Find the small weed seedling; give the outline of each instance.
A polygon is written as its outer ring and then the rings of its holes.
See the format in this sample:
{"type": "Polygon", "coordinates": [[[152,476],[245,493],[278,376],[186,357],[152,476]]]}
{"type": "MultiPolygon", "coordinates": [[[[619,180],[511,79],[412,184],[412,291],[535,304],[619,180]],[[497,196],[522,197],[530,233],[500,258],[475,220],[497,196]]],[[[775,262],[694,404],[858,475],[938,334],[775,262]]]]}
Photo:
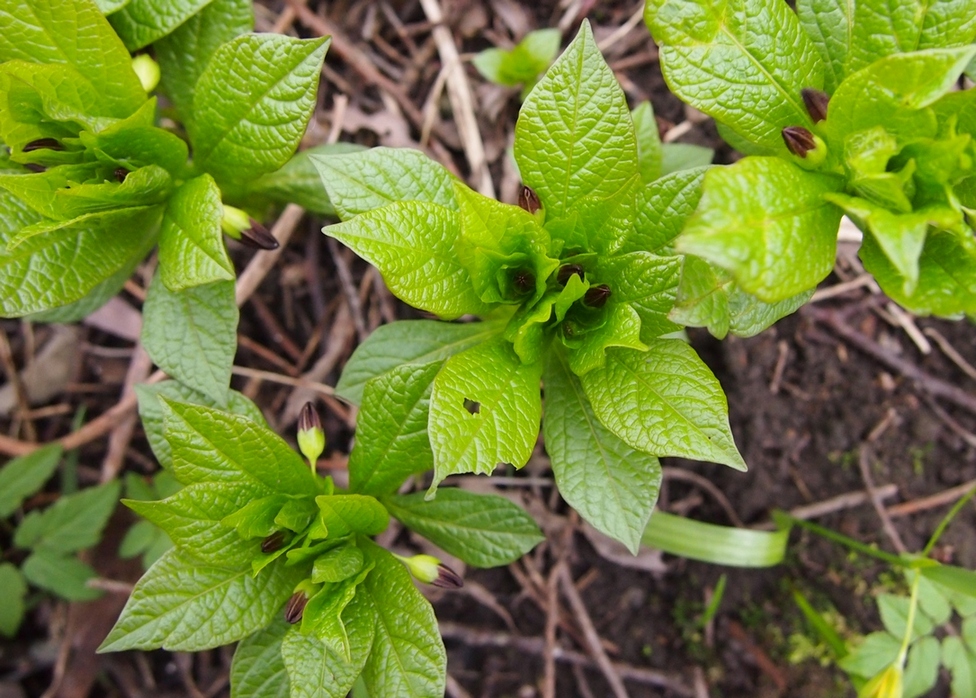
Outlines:
{"type": "Polygon", "coordinates": [[[485,79],[505,87],[523,86],[522,94],[524,98],[551,64],[558,53],[560,44],[561,32],[553,27],[529,32],[513,49],[491,48],[480,52],[473,59],[473,65],[485,79]]]}
{"type": "Polygon", "coordinates": [[[950,3],[798,0],[795,13],[783,0],[648,0],[644,17],[659,48],[662,70],[672,92],[714,118],[727,142],[750,156],[729,167],[715,168],[706,175],[701,202],[675,246],[687,255],[679,305],[686,306],[688,324],[704,325],[722,337],[731,300],[720,307],[714,292],[733,286],[770,303],[804,300],[833,267],[839,221],[844,213],[864,232],[859,258],[888,295],[915,313],[948,316],[976,313],[976,243],[972,230],[976,196],[976,90],[951,91],[976,53],[976,2],[968,0],[950,3]]]}

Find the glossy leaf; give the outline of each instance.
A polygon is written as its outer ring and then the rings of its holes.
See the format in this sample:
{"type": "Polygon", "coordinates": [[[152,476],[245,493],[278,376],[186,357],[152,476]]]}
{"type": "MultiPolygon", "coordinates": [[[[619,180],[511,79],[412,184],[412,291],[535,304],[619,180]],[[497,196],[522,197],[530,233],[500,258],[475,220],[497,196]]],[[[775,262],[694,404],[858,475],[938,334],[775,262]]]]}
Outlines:
{"type": "Polygon", "coordinates": [[[212,0],[129,0],[122,9],[112,14],[109,19],[116,31],[130,51],[135,51],[148,45],[170,33],[207,5],[212,0]]]}
{"type": "Polygon", "coordinates": [[[288,678],[282,654],[283,638],[292,627],[279,617],[273,623],[242,640],[237,646],[231,665],[230,675],[231,693],[232,698],[289,698],[289,689],[288,678]]]}
{"type": "Polygon", "coordinates": [[[640,104],[631,113],[635,128],[636,141],[638,152],[638,166],[642,181],[646,184],[651,182],[663,174],[662,168],[663,150],[652,104],[648,101],[640,104]]]}
{"type": "Polygon", "coordinates": [[[854,4],[843,0],[797,0],[796,10],[800,23],[824,63],[824,89],[831,95],[848,73],[847,67],[853,38],[854,4]]]}
{"type": "Polygon", "coordinates": [[[701,185],[706,169],[696,168],[666,175],[644,186],[637,194],[637,208],[633,232],[621,245],[618,254],[633,252],[648,252],[660,255],[674,254],[674,241],[684,228],[687,219],[696,209],[701,197],[701,185]]]}
{"type": "Polygon", "coordinates": [[[789,529],[768,532],[710,524],[658,511],[652,515],[642,538],[642,543],[649,547],[680,556],[714,564],[745,568],[774,566],[783,562],[789,537],[789,529]]]}

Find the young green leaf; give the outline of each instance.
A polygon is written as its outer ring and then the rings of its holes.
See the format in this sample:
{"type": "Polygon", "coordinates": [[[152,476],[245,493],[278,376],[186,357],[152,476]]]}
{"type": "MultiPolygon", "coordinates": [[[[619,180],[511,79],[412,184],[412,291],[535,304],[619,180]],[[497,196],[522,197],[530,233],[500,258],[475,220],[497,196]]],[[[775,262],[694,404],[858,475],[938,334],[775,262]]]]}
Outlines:
{"type": "Polygon", "coordinates": [[[60,461],[63,449],[59,444],[51,444],[29,454],[7,462],[0,471],[0,519],[8,517],[21,506],[24,499],[38,491],[54,472],[60,461]]]}
{"type": "Polygon", "coordinates": [[[625,95],[596,45],[588,22],[584,21],[577,36],[525,100],[516,125],[514,153],[523,181],[537,193],[546,211],[546,219],[556,219],[568,215],[579,200],[587,196],[597,199],[610,198],[629,185],[638,174],[636,137],[625,95]]]}
{"type": "Polygon", "coordinates": [[[170,33],[212,1],[210,0],[129,0],[122,9],[112,14],[109,19],[120,38],[121,37],[129,51],[135,51],[148,45],[170,33]]]}
{"type": "Polygon", "coordinates": [[[443,695],[445,690],[446,654],[433,611],[429,603],[415,587],[405,567],[385,550],[368,541],[363,541],[363,548],[367,561],[376,565],[359,588],[357,596],[364,595],[371,601],[375,611],[375,635],[371,651],[363,669],[362,677],[370,695],[406,698],[432,698],[443,695]]]}
{"type": "Polygon", "coordinates": [[[356,494],[320,495],[314,499],[320,510],[322,522],[328,530],[330,538],[340,537],[355,533],[368,536],[377,535],[385,530],[389,524],[389,514],[383,505],[372,496],[356,494]]]}
{"type": "Polygon", "coordinates": [[[42,550],[55,553],[71,553],[94,546],[99,541],[102,530],[115,508],[119,496],[120,482],[114,481],[64,496],[43,511],[34,510],[27,515],[18,527],[14,536],[14,545],[21,548],[28,548],[38,551],[42,550]]]}
{"type": "Polygon", "coordinates": [[[319,73],[329,42],[328,38],[301,40],[274,34],[248,34],[229,41],[217,49],[196,85],[190,134],[194,149],[194,164],[210,173],[219,181],[246,181],[277,169],[286,163],[298,146],[314,107],[319,73]]]}
{"type": "Polygon", "coordinates": [[[924,695],[928,695],[938,679],[941,656],[941,648],[939,640],[932,636],[927,636],[914,643],[909,650],[904,675],[903,684],[904,698],[917,698],[924,695]]]}
{"type": "Polygon", "coordinates": [[[561,496],[588,522],[598,530],[623,543],[635,555],[646,525],[658,496],[662,470],[657,458],[634,450],[622,442],[596,419],[578,379],[570,370],[562,352],[551,351],[543,376],[545,388],[545,417],[543,421],[544,440],[561,496]]]}
{"type": "Polygon", "coordinates": [[[955,636],[947,636],[942,641],[942,662],[949,670],[952,676],[951,689],[953,694],[961,698],[970,698],[976,695],[976,640],[976,625],[970,617],[963,622],[964,630],[969,630],[968,634],[964,632],[963,637],[955,636]]]}
{"type": "Polygon", "coordinates": [[[593,279],[605,279],[612,291],[610,304],[620,303],[629,305],[640,316],[640,339],[645,342],[665,334],[676,331],[680,328],[668,319],[668,314],[675,302],[681,271],[681,257],[661,257],[645,252],[633,252],[623,255],[601,259],[594,270],[593,279]]]}
{"type": "Polygon", "coordinates": [[[855,648],[846,656],[838,662],[838,666],[848,673],[866,678],[874,676],[895,660],[900,650],[901,640],[886,632],[875,632],[866,636],[862,643],[855,648]]]}
{"type": "Polygon", "coordinates": [[[848,72],[847,66],[854,30],[853,26],[855,10],[852,3],[842,0],[797,0],[796,11],[800,23],[824,63],[824,89],[832,95],[848,72]]]}
{"type": "Polygon", "coordinates": [[[161,273],[156,275],[150,285],[144,307],[143,344],[153,361],[168,374],[202,392],[223,407],[226,403],[234,355],[236,351],[236,331],[239,315],[234,296],[234,282],[222,281],[174,292],[167,288],[161,273]]]}
{"type": "Polygon", "coordinates": [[[689,170],[704,167],[711,164],[716,152],[711,148],[689,143],[663,143],[662,148],[662,155],[661,168],[662,176],[685,170],[689,170]]]}
{"type": "Polygon", "coordinates": [[[504,327],[501,323],[489,321],[485,322],[456,324],[429,320],[406,320],[380,326],[362,343],[358,346],[346,364],[336,387],[337,395],[357,405],[362,402],[365,382],[383,375],[402,365],[417,365],[438,362],[499,335],[504,327]]]}
{"type": "Polygon", "coordinates": [[[680,340],[660,339],[649,342],[648,352],[620,349],[608,349],[606,365],[581,377],[583,388],[597,418],[611,431],[633,448],[656,456],[677,456],[720,463],[742,470],[747,468],[734,444],[728,423],[726,399],[719,383],[690,346],[680,340]]]}
{"type": "Polygon", "coordinates": [[[176,190],[167,204],[162,223],[159,245],[159,263],[161,280],[170,291],[176,292],[220,281],[234,281],[236,276],[224,244],[221,228],[223,209],[220,190],[209,175],[205,174],[187,181],[176,190]]]}
{"type": "Polygon", "coordinates": [[[282,655],[283,639],[291,627],[283,618],[279,617],[268,626],[242,640],[238,645],[231,664],[230,679],[232,698],[289,698],[288,676],[282,655]]]}
{"type": "Polygon", "coordinates": [[[317,169],[330,199],[342,220],[400,201],[423,201],[436,204],[454,210],[458,208],[454,195],[454,183],[457,179],[441,165],[419,151],[403,148],[376,147],[362,152],[327,157],[313,154],[311,161],[317,169]]]}
{"type": "Polygon", "coordinates": [[[252,31],[254,22],[252,3],[248,0],[210,0],[205,6],[167,35],[154,42],[154,52],[161,69],[161,86],[176,108],[184,124],[188,126],[194,121],[193,102],[197,82],[219,46],[242,34],[252,31]]]}
{"type": "Polygon", "coordinates": [[[544,538],[534,520],[520,507],[504,498],[493,495],[482,495],[455,488],[440,488],[434,501],[426,501],[423,493],[390,496],[382,500],[390,513],[408,528],[423,536],[450,554],[473,566],[485,568],[506,565],[529,551],[544,538]]]}
{"type": "Polygon", "coordinates": [[[489,473],[500,463],[508,463],[520,469],[527,462],[537,440],[541,410],[539,387],[542,364],[523,365],[509,343],[499,339],[480,344],[450,358],[435,378],[430,401],[430,416],[428,426],[435,470],[431,493],[447,475],[462,473],[489,473]]]}
{"type": "Polygon", "coordinates": [[[363,568],[364,558],[362,552],[353,543],[329,550],[314,561],[311,579],[315,583],[336,583],[344,581],[360,572],[363,568]]]}
{"type": "Polygon", "coordinates": [[[378,268],[391,291],[404,301],[416,307],[449,319],[468,313],[482,315],[490,309],[475,293],[470,273],[461,263],[455,251],[455,243],[460,226],[457,212],[438,204],[418,201],[400,201],[359,215],[345,222],[325,227],[322,231],[349,246],[359,255],[378,268]]]}
{"type": "Polygon", "coordinates": [[[634,123],[638,156],[638,167],[643,183],[648,184],[662,175],[662,169],[663,151],[658,128],[652,105],[649,101],[642,103],[630,112],[634,123]]]}
{"type": "Polygon", "coordinates": [[[707,0],[649,0],[645,8],[645,20],[659,48],[662,70],[671,90],[682,99],[726,125],[746,139],[778,153],[786,153],[780,132],[784,127],[813,125],[799,95],[802,88],[823,88],[823,68],[816,51],[789,6],[777,0],[734,0],[716,4],[707,0]]]}
{"type": "Polygon", "coordinates": [[[175,651],[192,651],[211,648],[240,640],[263,628],[278,614],[295,585],[307,572],[303,567],[285,567],[282,560],[274,562],[253,576],[249,565],[237,568],[202,564],[186,552],[176,548],[164,555],[137,583],[117,623],[99,648],[99,652],[119,651],[129,649],[153,649],[161,647],[175,651]]]}
{"type": "Polygon", "coordinates": [[[477,53],[472,62],[481,75],[490,81],[504,86],[513,87],[524,83],[531,84],[549,67],[558,52],[561,38],[560,30],[553,28],[530,31],[517,45],[510,50],[493,47],[477,53]]]}
{"type": "Polygon", "coordinates": [[[395,492],[408,476],[433,468],[433,458],[427,430],[430,395],[434,378],[444,362],[434,362],[428,364],[399,366],[366,382],[361,409],[357,419],[357,437],[349,457],[349,487],[352,492],[377,496],[395,492]]]}
{"type": "Polygon", "coordinates": [[[23,563],[22,570],[24,577],[35,586],[44,589],[70,601],[87,601],[100,597],[102,592],[87,586],[85,582],[97,576],[92,568],[73,556],[47,549],[39,549],[31,554],[23,563]]]}
{"type": "Polygon", "coordinates": [[[616,254],[625,254],[629,252],[644,252],[659,255],[669,255],[674,253],[674,241],[682,231],[688,218],[696,209],[701,197],[701,184],[707,170],[702,167],[665,175],[641,188],[637,194],[637,207],[633,231],[622,243],[616,254]]]}
{"type": "Polygon", "coordinates": [[[0,607],[0,634],[12,639],[16,634],[22,620],[25,609],[25,599],[27,591],[27,585],[20,571],[12,564],[5,562],[0,564],[0,594],[5,601],[0,607]]]}
{"type": "Polygon", "coordinates": [[[834,262],[837,232],[842,210],[824,200],[823,195],[841,190],[843,183],[838,177],[804,170],[780,158],[768,157],[749,157],[729,167],[711,169],[705,176],[704,193],[696,213],[689,219],[684,232],[677,242],[679,251],[699,256],[732,272],[742,289],[767,302],[777,302],[812,288],[830,272],[834,262]]]}

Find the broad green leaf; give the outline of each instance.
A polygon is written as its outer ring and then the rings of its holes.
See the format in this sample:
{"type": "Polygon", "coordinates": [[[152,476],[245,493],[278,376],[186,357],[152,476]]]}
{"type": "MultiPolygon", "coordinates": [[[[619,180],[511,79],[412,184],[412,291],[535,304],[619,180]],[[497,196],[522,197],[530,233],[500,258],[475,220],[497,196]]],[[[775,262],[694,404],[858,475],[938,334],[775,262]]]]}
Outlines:
{"type": "Polygon", "coordinates": [[[314,108],[320,69],[330,40],[326,38],[302,40],[274,34],[247,34],[227,42],[218,48],[197,82],[193,105],[194,120],[190,124],[195,164],[213,175],[217,180],[246,181],[283,166],[296,150],[314,108]]]}
{"type": "Polygon", "coordinates": [[[290,698],[287,672],[282,654],[283,639],[292,627],[280,616],[268,626],[245,638],[237,646],[231,665],[230,676],[231,698],[290,698]]]}
{"type": "Polygon", "coordinates": [[[655,510],[642,536],[642,544],[652,548],[687,558],[720,565],[746,568],[775,566],[783,562],[789,538],[789,528],[770,532],[711,524],[655,510]]]}
{"type": "Polygon", "coordinates": [[[895,660],[900,650],[901,640],[886,632],[875,632],[866,636],[861,644],[856,647],[845,657],[838,662],[839,667],[848,673],[867,678],[874,676],[895,660]]]}
{"type": "Polygon", "coordinates": [[[711,164],[716,152],[711,148],[699,145],[687,143],[662,143],[661,174],[666,175],[681,171],[705,167],[711,164]]]}
{"type": "Polygon", "coordinates": [[[643,187],[637,194],[637,206],[633,233],[620,247],[618,254],[633,252],[649,252],[660,255],[674,254],[674,241],[684,228],[687,218],[695,211],[701,197],[701,184],[707,170],[702,167],[666,175],[643,187]]]}
{"type": "Polygon", "coordinates": [[[939,640],[931,636],[927,636],[914,643],[909,650],[903,681],[904,698],[916,698],[920,696],[927,695],[934,686],[938,678],[941,655],[941,648],[939,640]]]}
{"type": "Polygon", "coordinates": [[[321,519],[328,531],[330,537],[340,537],[355,533],[370,536],[383,532],[389,526],[389,514],[383,505],[372,496],[357,494],[318,495],[315,499],[321,513],[321,519]]]}
{"type": "Polygon", "coordinates": [[[121,559],[130,559],[145,552],[155,541],[158,535],[162,534],[161,530],[153,524],[148,521],[138,521],[130,527],[119,546],[118,554],[121,559]]]}
{"type": "Polygon", "coordinates": [[[300,456],[264,424],[255,423],[252,419],[205,407],[169,401],[159,396],[165,423],[165,437],[172,451],[173,473],[180,482],[187,485],[199,482],[218,482],[244,487],[260,486],[273,492],[298,496],[307,496],[318,492],[316,480],[300,456]]]}
{"type": "Polygon", "coordinates": [[[569,362],[570,368],[576,375],[581,376],[605,364],[607,350],[611,347],[617,347],[640,351],[646,350],[646,344],[641,341],[642,324],[640,315],[631,305],[624,303],[617,303],[611,300],[604,309],[591,318],[597,323],[597,327],[590,327],[579,337],[579,319],[591,314],[584,308],[570,314],[562,328],[563,342],[568,348],[569,362]]]}
{"type": "Polygon", "coordinates": [[[85,586],[87,581],[97,576],[92,568],[73,556],[47,549],[41,549],[32,553],[23,563],[22,570],[24,577],[32,584],[70,601],[86,601],[101,597],[102,591],[85,586]]]}
{"type": "Polygon", "coordinates": [[[433,380],[443,363],[439,361],[427,364],[399,366],[366,382],[361,409],[357,418],[357,437],[349,457],[349,487],[352,492],[377,496],[395,492],[408,476],[433,468],[433,457],[427,432],[429,403],[433,380]]]}
{"type": "Polygon", "coordinates": [[[238,484],[196,483],[185,487],[172,496],[160,501],[147,501],[125,500],[125,505],[164,531],[177,546],[204,563],[223,566],[238,566],[246,564],[258,551],[258,542],[253,540],[243,540],[236,530],[221,523],[224,518],[244,507],[251,500],[267,495],[271,491],[255,486],[248,488],[238,484]]]}
{"type": "Polygon", "coordinates": [[[333,156],[313,155],[311,161],[318,171],[328,196],[342,220],[400,201],[424,201],[457,210],[458,206],[454,196],[454,183],[457,179],[441,165],[419,151],[403,148],[378,147],[354,153],[333,156]]]}
{"type": "Polygon", "coordinates": [[[378,327],[355,351],[346,364],[336,387],[337,395],[357,405],[362,401],[365,383],[370,379],[381,376],[402,365],[418,365],[441,361],[501,334],[505,324],[490,321],[484,322],[455,324],[430,320],[405,320],[378,327]]]}
{"type": "Polygon", "coordinates": [[[657,124],[654,114],[652,105],[649,101],[645,101],[632,110],[631,115],[634,123],[638,156],[638,167],[643,183],[648,184],[663,174],[662,168],[663,151],[657,124]]]}
{"type": "Polygon", "coordinates": [[[223,407],[226,403],[232,365],[236,348],[236,331],[239,315],[234,296],[234,282],[223,281],[174,292],[167,288],[160,273],[155,276],[148,290],[143,312],[144,318],[142,342],[153,361],[168,374],[205,394],[223,407]]]}
{"type": "Polygon", "coordinates": [[[161,86],[176,108],[184,124],[188,125],[194,121],[193,102],[197,82],[219,46],[253,29],[254,20],[252,3],[248,0],[207,0],[192,3],[206,5],[173,31],[155,42],[154,52],[161,69],[161,86]]]}
{"type": "Polygon", "coordinates": [[[144,47],[169,34],[208,4],[212,0],[129,0],[125,7],[109,16],[109,20],[129,51],[135,51],[144,47]]]}
{"type": "MultiPolygon", "coordinates": [[[[96,134],[82,131],[79,135],[81,141],[101,163],[117,167],[123,167],[131,171],[150,165],[158,165],[176,177],[182,176],[187,166],[188,150],[186,142],[177,135],[156,126],[137,123],[139,114],[118,122],[96,134]]],[[[147,102],[144,108],[149,110],[151,119],[155,119],[155,98],[147,102]]]]}
{"type": "MultiPolygon", "coordinates": [[[[952,678],[951,685],[952,695],[958,698],[973,698],[976,694],[976,647],[957,636],[947,636],[942,641],[942,662],[950,671],[952,678]]],[[[972,622],[968,619],[964,623],[972,622]]]]}
{"type": "Polygon", "coordinates": [[[621,542],[636,554],[640,539],[657,498],[661,481],[661,466],[655,457],[633,450],[603,426],[595,417],[578,379],[570,370],[561,352],[550,351],[544,375],[545,396],[544,439],[561,496],[596,529],[621,542]]]}
{"type": "Polygon", "coordinates": [[[102,530],[115,508],[119,495],[120,485],[117,480],[61,497],[53,505],[42,511],[35,510],[29,513],[19,525],[14,535],[14,544],[18,547],[54,553],[70,553],[94,546],[100,539],[102,530]]]}
{"type": "Polygon", "coordinates": [[[431,396],[428,429],[434,457],[434,478],[431,487],[431,497],[438,483],[450,474],[469,473],[490,474],[499,463],[508,463],[519,469],[528,461],[538,436],[541,411],[539,388],[542,367],[540,361],[533,365],[523,365],[507,341],[496,339],[476,346],[450,358],[435,378],[431,396]]]}
{"type": "Polygon", "coordinates": [[[301,632],[312,634],[322,641],[341,659],[346,662],[352,662],[352,653],[351,642],[342,616],[343,612],[356,595],[358,587],[373,569],[374,563],[368,562],[359,573],[335,584],[324,584],[317,593],[310,598],[304,610],[301,625],[301,632]]]}
{"type": "Polygon", "coordinates": [[[938,565],[940,566],[924,567],[919,570],[925,579],[934,582],[955,592],[976,598],[976,571],[948,565],[938,565]]]}
{"type": "Polygon", "coordinates": [[[681,99],[726,125],[744,138],[777,153],[787,154],[780,132],[784,127],[813,125],[800,96],[801,88],[823,88],[823,67],[816,49],[801,28],[796,15],[785,2],[762,0],[731,0],[696,2],[677,0],[648,0],[645,9],[645,20],[659,49],[662,70],[669,87],[681,99]]]}
{"type": "MultiPolygon", "coordinates": [[[[138,396],[140,420],[156,459],[164,469],[170,469],[172,465],[172,452],[164,436],[163,408],[158,398],[162,397],[170,401],[194,404],[214,408],[218,407],[217,401],[174,380],[169,380],[154,384],[140,384],[135,387],[138,396]]],[[[226,403],[226,411],[245,417],[262,426],[266,424],[260,409],[249,399],[237,391],[228,391],[226,403]]]]}
{"type": "Polygon", "coordinates": [[[866,269],[873,275],[887,295],[904,307],[919,315],[953,316],[962,313],[976,313],[976,242],[968,235],[961,236],[950,232],[931,230],[928,235],[918,262],[918,283],[913,293],[905,294],[906,278],[899,274],[875,241],[873,235],[865,235],[858,253],[866,269]]]}
{"type": "MultiPolygon", "coordinates": [[[[906,633],[911,603],[910,599],[906,596],[890,594],[880,594],[877,598],[878,608],[882,623],[886,630],[894,636],[900,638],[904,637],[906,633]]],[[[934,627],[930,618],[917,607],[911,633],[912,640],[930,634],[934,627]]]]}
{"type": "MultiPolygon", "coordinates": [[[[917,582],[919,610],[932,620],[934,626],[940,626],[949,621],[952,614],[952,606],[941,588],[923,575],[919,575],[917,582]]],[[[910,585],[914,575],[906,570],[906,578],[910,585]]]]}
{"type": "MultiPolygon", "coordinates": [[[[468,314],[483,315],[491,308],[476,295],[470,274],[461,263],[454,249],[460,226],[458,213],[439,204],[417,201],[400,201],[359,215],[345,222],[325,227],[322,231],[349,246],[359,255],[378,268],[391,291],[402,300],[413,306],[449,319],[468,314]]],[[[330,191],[334,204],[338,201],[330,191]]]]}
{"type": "MultiPolygon", "coordinates": [[[[847,67],[854,31],[855,3],[848,0],[797,0],[796,10],[800,23],[824,63],[824,88],[829,94],[833,94],[848,72],[847,67]]],[[[862,3],[857,2],[857,9],[861,9],[862,3]]]]}
{"type": "Polygon", "coordinates": [[[375,568],[360,587],[356,595],[365,594],[371,601],[376,613],[375,634],[372,649],[363,669],[363,678],[370,695],[404,698],[439,698],[445,692],[446,655],[432,607],[415,587],[406,568],[386,551],[368,541],[364,541],[364,550],[367,560],[375,563],[375,568]]]}
{"type": "Polygon", "coordinates": [[[408,528],[426,538],[450,554],[473,566],[485,568],[505,565],[519,558],[544,539],[535,522],[522,508],[502,497],[491,495],[482,495],[455,488],[440,488],[434,501],[426,501],[423,493],[392,496],[382,499],[390,513],[408,528]]]}
{"type": "Polygon", "coordinates": [[[609,198],[627,186],[638,173],[636,136],[624,93],[596,45],[588,22],[584,21],[577,36],[526,98],[516,123],[514,153],[523,182],[537,193],[546,211],[546,219],[556,219],[568,215],[579,200],[587,196],[599,199],[609,198]]]}
{"type": "Polygon", "coordinates": [[[731,166],[711,169],[705,176],[704,191],[696,213],[689,220],[677,244],[679,252],[696,255],[731,271],[742,289],[767,302],[774,303],[810,289],[826,276],[833,267],[841,209],[824,200],[823,194],[839,191],[843,185],[836,176],[806,171],[782,159],[773,157],[748,157],[731,166]]]}
{"type": "Polygon", "coordinates": [[[286,567],[279,560],[252,576],[250,565],[237,568],[205,565],[178,548],[174,548],[157,561],[136,585],[117,623],[99,648],[98,652],[163,648],[175,651],[193,651],[215,647],[243,639],[269,624],[282,607],[295,585],[308,572],[300,566],[286,567]]]}
{"type": "Polygon", "coordinates": [[[278,526],[296,532],[301,532],[306,528],[317,512],[314,500],[310,497],[287,500],[274,518],[274,523],[278,526]]]}
{"type": "Polygon", "coordinates": [[[55,471],[61,458],[63,448],[58,444],[51,444],[32,453],[9,461],[0,470],[0,519],[6,518],[19,508],[25,499],[39,490],[55,471]]]}
{"type": "Polygon", "coordinates": [[[287,633],[281,646],[281,653],[288,672],[291,698],[345,698],[362,671],[373,646],[376,632],[376,611],[367,595],[358,593],[342,612],[342,622],[348,634],[350,653],[348,661],[332,651],[327,644],[313,635],[303,633],[297,628],[293,628],[287,633]]]}
{"type": "Polygon", "coordinates": [[[101,12],[106,15],[119,10],[125,6],[131,0],[95,0],[95,2],[101,12]]]}
{"type": "Polygon", "coordinates": [[[600,259],[592,275],[591,284],[606,283],[611,288],[610,305],[621,303],[631,306],[641,318],[640,339],[645,342],[678,329],[677,325],[668,320],[668,314],[675,302],[681,271],[681,257],[660,257],[647,252],[632,252],[620,256],[600,259]]]}
{"type": "Polygon", "coordinates": [[[100,95],[108,116],[123,118],[134,112],[147,97],[132,68],[129,53],[95,4],[87,0],[66,0],[57,2],[19,2],[6,4],[0,12],[0,62],[18,59],[31,62],[50,64],[66,64],[73,68],[90,87],[100,95]]]}
{"type": "Polygon", "coordinates": [[[0,194],[0,200],[4,205],[0,220],[0,316],[20,316],[68,304],[80,299],[131,261],[154,238],[162,207],[127,209],[100,214],[83,225],[67,227],[53,233],[33,237],[12,250],[5,250],[6,241],[19,229],[18,223],[36,222],[37,218],[25,205],[5,194],[0,194]]]}
{"type": "Polygon", "coordinates": [[[176,292],[219,281],[234,281],[236,276],[224,244],[221,228],[223,209],[220,190],[209,175],[205,174],[185,182],[176,190],[167,204],[162,223],[159,246],[159,263],[161,280],[170,291],[176,292]]]}
{"type": "Polygon", "coordinates": [[[5,562],[0,564],[0,594],[5,601],[0,607],[0,634],[12,639],[16,634],[22,620],[25,609],[25,599],[27,591],[27,585],[20,571],[12,564],[5,562]]]}
{"type": "Polygon", "coordinates": [[[561,39],[561,32],[553,27],[529,32],[516,46],[509,50],[497,48],[491,48],[480,52],[472,59],[472,63],[481,75],[490,81],[504,86],[513,87],[524,83],[531,84],[549,67],[558,52],[561,39]]]}
{"type": "Polygon", "coordinates": [[[144,249],[138,251],[119,270],[97,285],[84,297],[70,304],[29,315],[31,322],[58,324],[68,324],[80,321],[100,308],[112,298],[118,294],[132,275],[135,269],[153,246],[154,240],[150,239],[144,249]]]}
{"type": "Polygon", "coordinates": [[[679,340],[659,339],[651,341],[647,352],[621,349],[608,349],[606,365],[581,377],[583,388],[597,418],[611,431],[633,448],[657,456],[676,456],[721,463],[742,470],[747,469],[733,441],[729,427],[726,398],[718,381],[689,345],[679,340]]]}
{"type": "Polygon", "coordinates": [[[314,561],[311,580],[315,583],[336,583],[341,582],[360,572],[363,567],[364,559],[362,552],[354,544],[349,544],[328,551],[314,561]]]}

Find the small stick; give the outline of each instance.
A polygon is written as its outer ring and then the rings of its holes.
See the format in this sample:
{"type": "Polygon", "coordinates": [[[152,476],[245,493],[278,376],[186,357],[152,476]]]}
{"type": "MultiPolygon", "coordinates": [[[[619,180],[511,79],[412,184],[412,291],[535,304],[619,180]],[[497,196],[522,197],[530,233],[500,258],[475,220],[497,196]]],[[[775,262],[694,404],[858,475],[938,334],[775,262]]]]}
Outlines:
{"type": "Polygon", "coordinates": [[[27,391],[16,365],[6,332],[0,327],[0,360],[10,383],[13,387],[18,404],[18,409],[17,413],[22,425],[22,429],[26,439],[31,442],[37,442],[37,435],[35,427],[30,417],[30,405],[27,391]]]}
{"type": "Polygon", "coordinates": [[[944,354],[959,368],[971,378],[976,380],[976,370],[949,342],[939,331],[933,328],[924,328],[923,333],[934,340],[944,354]]]}
{"type": "MultiPolygon", "coordinates": [[[[109,436],[107,451],[102,463],[101,470],[100,482],[104,483],[113,480],[118,474],[122,467],[137,421],[137,415],[133,411],[121,419],[117,425],[113,428],[109,436]]],[[[136,351],[131,360],[125,378],[122,394],[123,398],[131,394],[135,395],[135,385],[144,381],[151,372],[153,364],[152,360],[139,341],[136,346],[136,351]]]]}
{"type": "Polygon", "coordinates": [[[888,514],[892,517],[898,517],[910,515],[918,512],[950,504],[967,493],[976,485],[975,479],[936,494],[891,506],[888,510],[888,514]]]}
{"type": "Polygon", "coordinates": [[[335,265],[341,288],[349,309],[359,342],[364,342],[368,334],[365,325],[359,296],[356,289],[348,263],[342,251],[334,238],[329,237],[326,241],[329,252],[335,265]]]}
{"type": "Polygon", "coordinates": [[[769,387],[769,392],[774,395],[778,394],[781,386],[783,375],[789,355],[789,346],[785,340],[780,340],[777,345],[778,351],[778,356],[771,381],[769,387]]]}
{"type": "Polygon", "coordinates": [[[888,513],[876,494],[876,490],[871,472],[871,449],[865,442],[859,450],[858,460],[860,472],[870,499],[871,503],[881,520],[883,529],[897,552],[902,555],[906,554],[908,550],[894,526],[888,513]]]}
{"type": "Polygon", "coordinates": [[[561,559],[550,571],[547,581],[546,596],[547,607],[546,612],[546,621],[544,635],[545,640],[544,665],[542,693],[542,698],[556,698],[555,650],[556,644],[556,632],[559,613],[558,590],[559,575],[565,564],[561,559]]]}
{"type": "MultiPolygon", "coordinates": [[[[814,519],[865,504],[869,499],[868,493],[862,490],[846,493],[823,501],[794,508],[788,512],[790,516],[797,519],[806,520],[814,519]]],[[[876,488],[875,496],[879,501],[896,496],[899,488],[893,483],[876,488]]],[[[772,522],[768,522],[752,527],[756,530],[776,530],[776,525],[772,522]]],[[[894,517],[893,511],[901,504],[889,509],[889,513],[894,517]]]]}
{"type": "Polygon", "coordinates": [[[728,499],[714,483],[696,473],[678,468],[667,466],[662,469],[662,474],[665,479],[684,481],[693,484],[709,493],[725,512],[731,523],[737,527],[745,527],[745,525],[732,506],[728,499]]]}
{"type": "Polygon", "coordinates": [[[237,283],[235,297],[236,304],[240,307],[256,290],[264,278],[277,261],[287,244],[304,214],[304,209],[294,204],[289,204],[285,208],[272,228],[270,232],[279,242],[280,246],[274,250],[263,250],[258,252],[238,278],[237,283]]]}

